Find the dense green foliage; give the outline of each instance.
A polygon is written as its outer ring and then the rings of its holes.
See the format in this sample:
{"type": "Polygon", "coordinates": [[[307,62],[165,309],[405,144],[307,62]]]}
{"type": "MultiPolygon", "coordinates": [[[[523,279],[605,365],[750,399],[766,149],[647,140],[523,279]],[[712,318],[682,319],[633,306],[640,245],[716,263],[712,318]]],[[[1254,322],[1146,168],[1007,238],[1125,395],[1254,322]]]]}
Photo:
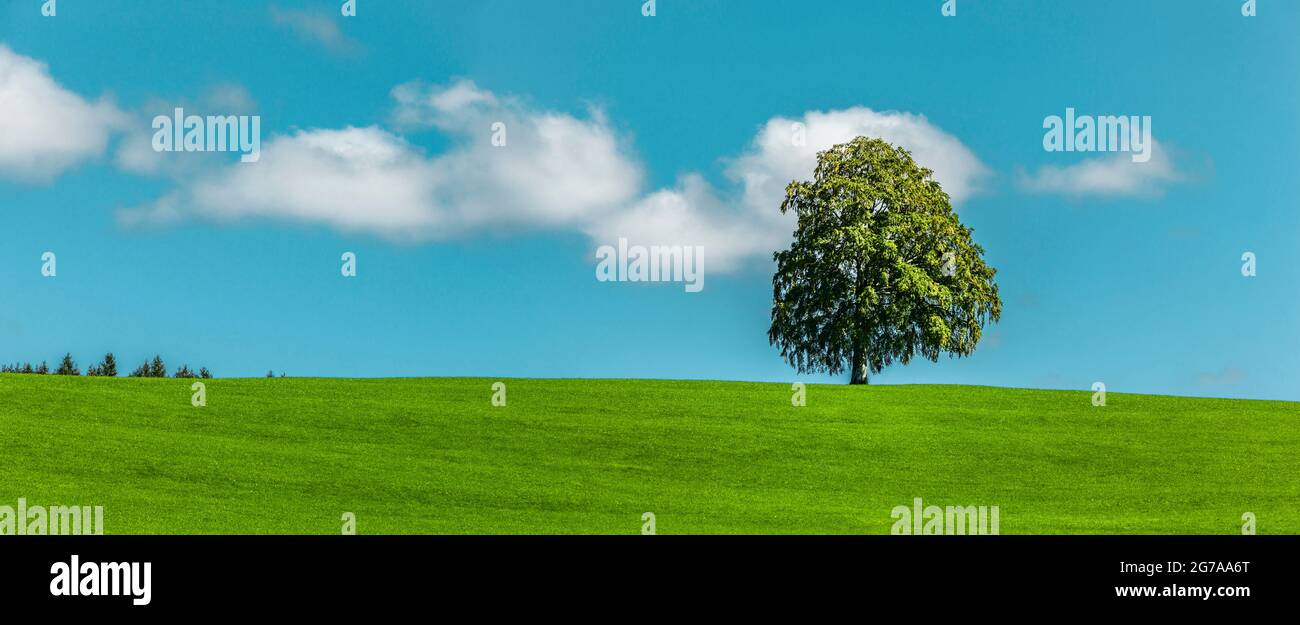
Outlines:
{"type": "Polygon", "coordinates": [[[861,137],[819,153],[813,181],[791,182],[780,210],[797,214],[798,223],[791,249],[775,253],[774,298],[769,339],[799,372],[851,372],[851,382],[861,384],[896,360],[906,365],[915,355],[934,361],[944,352],[958,357],[971,354],[979,342],[983,324],[1000,318],[1001,302],[993,279],[995,272],[982,258],[983,248],[973,242],[970,229],[961,223],[932,172],[916,164],[907,151],[880,140],[861,137]]]}
{"type": "Polygon", "coordinates": [[[342,512],[355,512],[359,533],[639,533],[644,511],[656,513],[658,533],[889,533],[892,508],[918,497],[937,505],[999,505],[1002,533],[1240,533],[1242,513],[1256,513],[1259,533],[1300,533],[1300,403],[1179,398],[1109,393],[1105,408],[1090,405],[1091,391],[1042,391],[956,386],[808,386],[806,407],[793,407],[788,384],[667,381],[507,380],[507,406],[491,406],[492,379],[220,379],[207,382],[207,407],[192,407],[190,380],[2,375],[0,379],[0,503],[104,505],[106,533],[339,533],[342,512]]]}

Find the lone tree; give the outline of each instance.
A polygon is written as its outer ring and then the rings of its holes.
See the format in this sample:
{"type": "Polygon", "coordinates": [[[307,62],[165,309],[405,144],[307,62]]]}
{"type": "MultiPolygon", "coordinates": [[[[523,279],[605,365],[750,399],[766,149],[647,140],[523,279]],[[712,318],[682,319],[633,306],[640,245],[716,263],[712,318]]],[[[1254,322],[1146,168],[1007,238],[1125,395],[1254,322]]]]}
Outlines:
{"type": "Polygon", "coordinates": [[[775,253],[774,298],[769,340],[800,373],[823,371],[836,376],[848,368],[852,384],[867,384],[869,373],[878,373],[896,360],[906,365],[916,354],[935,362],[943,351],[959,357],[973,353],[986,322],[999,320],[1001,309],[994,269],[983,262],[983,248],[972,241],[971,230],[960,222],[947,195],[932,177],[932,171],[916,165],[909,152],[881,140],[860,137],[820,153],[813,180],[789,184],[780,210],[797,214],[798,222],[791,249],[775,253]]]}

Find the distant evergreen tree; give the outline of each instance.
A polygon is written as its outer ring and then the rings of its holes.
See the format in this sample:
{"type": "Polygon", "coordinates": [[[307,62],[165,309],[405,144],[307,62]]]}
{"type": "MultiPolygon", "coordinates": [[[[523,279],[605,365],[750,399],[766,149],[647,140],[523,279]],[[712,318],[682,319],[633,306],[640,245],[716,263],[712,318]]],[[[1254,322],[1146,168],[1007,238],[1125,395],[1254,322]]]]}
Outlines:
{"type": "Polygon", "coordinates": [[[61,362],[56,372],[56,375],[71,376],[76,376],[80,375],[80,372],[70,355],[70,353],[66,353],[61,362]]]}
{"type": "Polygon", "coordinates": [[[274,378],[275,376],[273,371],[269,369],[265,377],[268,378],[274,378]]]}
{"type": "Polygon", "coordinates": [[[114,355],[111,352],[106,354],[102,362],[98,367],[99,375],[107,377],[116,377],[118,374],[114,355]]]}
{"type": "MultiPolygon", "coordinates": [[[[147,359],[131,372],[130,377],[140,377],[163,378],[168,377],[167,367],[159,354],[151,359],[147,359]]],[[[49,365],[43,361],[36,367],[31,362],[0,364],[0,373],[46,375],[52,373],[49,365]]],[[[106,354],[101,362],[88,366],[85,375],[92,377],[118,377],[118,368],[115,356],[111,352],[106,354]]],[[[57,375],[80,376],[81,371],[69,352],[64,354],[58,366],[53,372],[57,375]]],[[[203,367],[196,371],[192,369],[186,363],[174,372],[175,378],[198,378],[209,379],[213,378],[211,371],[203,367]]],[[[267,377],[275,377],[274,371],[268,371],[267,377]]]]}

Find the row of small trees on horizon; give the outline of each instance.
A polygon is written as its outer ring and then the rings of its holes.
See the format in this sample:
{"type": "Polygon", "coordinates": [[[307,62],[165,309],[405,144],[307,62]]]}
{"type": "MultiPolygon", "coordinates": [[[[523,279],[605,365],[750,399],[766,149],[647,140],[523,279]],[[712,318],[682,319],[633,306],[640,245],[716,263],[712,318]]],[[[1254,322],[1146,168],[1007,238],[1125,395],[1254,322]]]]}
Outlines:
{"type": "MultiPolygon", "coordinates": [[[[152,360],[146,360],[129,375],[129,377],[154,378],[169,378],[167,368],[160,356],[156,355],[152,360]]],[[[86,375],[92,377],[118,377],[117,361],[112,353],[107,353],[100,362],[87,368],[86,375]]],[[[29,362],[10,365],[0,365],[0,373],[46,375],[52,372],[45,361],[35,366],[29,362]]],[[[55,375],[80,376],[81,372],[70,353],[66,353],[59,365],[52,373],[55,375]]],[[[171,377],[180,378],[196,378],[209,379],[213,377],[211,373],[206,367],[201,367],[196,373],[186,364],[177,369],[171,377]]]]}

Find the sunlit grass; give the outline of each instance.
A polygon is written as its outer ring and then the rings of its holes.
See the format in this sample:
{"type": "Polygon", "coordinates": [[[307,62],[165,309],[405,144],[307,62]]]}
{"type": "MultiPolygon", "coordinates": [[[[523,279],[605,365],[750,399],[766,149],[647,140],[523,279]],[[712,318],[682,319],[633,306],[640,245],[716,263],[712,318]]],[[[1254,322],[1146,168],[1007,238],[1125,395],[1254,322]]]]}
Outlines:
{"type": "Polygon", "coordinates": [[[644,511],[656,514],[658,533],[889,533],[892,508],[922,497],[928,505],[999,505],[1001,533],[1240,533],[1242,513],[1256,513],[1259,533],[1300,533],[1300,403],[1109,394],[1106,407],[1092,407],[1090,393],[951,386],[809,386],[806,407],[791,407],[791,389],[783,384],[624,380],[507,380],[507,407],[490,405],[492,379],[248,379],[207,381],[207,407],[191,407],[191,380],[107,379],[3,375],[0,386],[0,504],[104,505],[105,533],[339,533],[343,512],[355,512],[358,533],[639,533],[644,511]]]}

